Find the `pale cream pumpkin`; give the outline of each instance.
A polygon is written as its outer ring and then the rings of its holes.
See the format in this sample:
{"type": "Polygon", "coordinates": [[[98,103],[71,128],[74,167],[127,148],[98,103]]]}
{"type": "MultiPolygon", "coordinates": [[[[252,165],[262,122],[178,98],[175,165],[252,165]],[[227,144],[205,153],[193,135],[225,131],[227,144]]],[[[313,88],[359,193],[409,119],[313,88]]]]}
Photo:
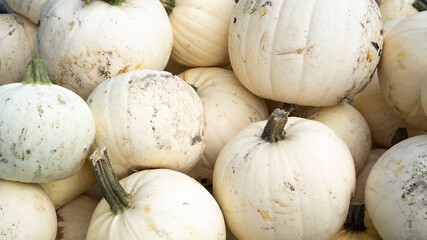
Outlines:
{"type": "Polygon", "coordinates": [[[373,1],[361,1],[343,0],[338,2],[333,0],[299,1],[282,0],[276,1],[258,0],[256,1],[239,1],[236,6],[229,32],[229,52],[232,67],[238,78],[246,88],[258,96],[276,101],[309,106],[330,106],[339,103],[345,99],[351,99],[367,85],[379,62],[383,41],[382,19],[377,4],[373,1]]]}
{"type": "Polygon", "coordinates": [[[235,0],[175,0],[175,5],[169,17],[173,30],[173,47],[171,57],[176,62],[186,66],[197,67],[224,66],[229,63],[228,46],[228,32],[235,4],[235,0]]]}
{"type": "Polygon", "coordinates": [[[56,240],[85,240],[91,217],[99,201],[96,199],[86,194],[83,194],[72,200],[62,207],[56,211],[57,213],[57,233],[56,240]]]}
{"type": "Polygon", "coordinates": [[[27,64],[36,57],[36,25],[21,15],[14,13],[8,14],[0,14],[0,85],[16,82],[20,82],[24,78],[27,64]]]}
{"type": "Polygon", "coordinates": [[[384,42],[384,47],[380,64],[378,70],[379,83],[384,96],[388,104],[399,117],[409,124],[421,130],[427,130],[427,117],[424,113],[421,101],[421,88],[422,82],[427,74],[427,69],[424,62],[427,57],[427,45],[425,41],[427,37],[427,11],[423,11],[402,20],[388,32],[384,42]]]}
{"type": "Polygon", "coordinates": [[[103,145],[108,147],[113,168],[120,179],[134,172],[148,168],[167,168],[187,172],[193,168],[201,156],[206,144],[206,120],[202,102],[194,89],[182,79],[167,72],[152,70],[136,70],[112,78],[100,84],[93,92],[87,101],[95,119],[96,129],[95,146],[103,145]]]}
{"type": "Polygon", "coordinates": [[[88,4],[80,0],[48,0],[42,10],[40,17],[41,22],[37,34],[38,46],[41,58],[45,60],[52,82],[70,89],[86,99],[96,86],[106,79],[128,71],[139,69],[150,69],[163,70],[170,56],[173,41],[172,30],[169,20],[164,8],[159,0],[136,0],[116,1],[119,5],[111,5],[105,1],[93,1],[88,4]]]}
{"type": "Polygon", "coordinates": [[[404,17],[407,17],[412,15],[418,13],[418,10],[413,6],[414,0],[379,0],[381,1],[377,1],[379,6],[380,11],[383,19],[384,24],[385,23],[393,19],[404,17]]]}
{"type": "Polygon", "coordinates": [[[364,166],[369,156],[372,145],[371,135],[369,127],[366,121],[360,113],[352,106],[346,103],[341,103],[337,105],[328,107],[307,108],[303,111],[298,113],[299,116],[321,122],[329,127],[338,135],[343,139],[350,151],[355,165],[356,173],[358,175],[364,166]]]}
{"type": "Polygon", "coordinates": [[[38,24],[40,14],[43,7],[47,0],[5,0],[5,1],[10,7],[12,9],[16,12],[32,21],[34,24],[38,24]]]}
{"type": "Polygon", "coordinates": [[[365,198],[366,208],[375,227],[383,239],[406,239],[423,240],[427,235],[426,215],[427,169],[427,135],[422,135],[409,138],[398,143],[389,149],[377,160],[368,177],[365,190],[365,198]]]}
{"type": "Polygon", "coordinates": [[[297,117],[286,118],[286,114],[277,109],[270,115],[269,120],[253,123],[241,131],[225,145],[218,158],[215,165],[213,179],[213,193],[222,210],[228,226],[234,235],[240,240],[251,239],[330,239],[340,228],[345,220],[349,206],[351,196],[354,190],[356,178],[354,164],[350,152],[342,139],[327,126],[316,121],[297,117]]]}
{"type": "Polygon", "coordinates": [[[191,85],[195,87],[196,91],[200,97],[206,114],[206,123],[207,127],[206,136],[206,147],[201,158],[189,174],[191,176],[205,184],[211,184],[214,165],[219,153],[225,144],[236,134],[245,127],[251,123],[267,119],[268,115],[268,111],[264,100],[254,95],[241,85],[233,72],[229,70],[218,68],[193,68],[182,73],[178,76],[191,85]]]}
{"type": "Polygon", "coordinates": [[[57,217],[52,203],[44,190],[37,184],[15,182],[0,179],[0,214],[1,218],[0,225],[0,239],[9,240],[54,240],[56,235],[57,227],[57,217]]]}
{"type": "Polygon", "coordinates": [[[69,90],[51,83],[47,75],[46,68],[42,60],[37,59],[31,61],[28,65],[26,76],[21,83],[12,83],[0,86],[0,178],[9,180],[25,182],[52,182],[67,178],[77,173],[83,164],[95,137],[95,123],[90,109],[84,100],[76,94],[69,90]]]}
{"type": "Polygon", "coordinates": [[[99,147],[91,157],[95,175],[100,186],[104,188],[105,195],[96,208],[91,219],[86,239],[90,240],[119,239],[164,239],[225,240],[226,234],[224,219],[218,204],[209,192],[200,184],[189,176],[176,171],[165,169],[144,170],[131,175],[118,182],[108,164],[108,160],[105,147],[99,147]]]}

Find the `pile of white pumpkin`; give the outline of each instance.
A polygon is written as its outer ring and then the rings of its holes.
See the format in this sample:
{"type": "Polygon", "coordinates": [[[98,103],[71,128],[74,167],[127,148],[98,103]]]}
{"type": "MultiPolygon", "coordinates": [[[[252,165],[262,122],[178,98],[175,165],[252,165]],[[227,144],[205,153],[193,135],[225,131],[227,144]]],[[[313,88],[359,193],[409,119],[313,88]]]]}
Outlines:
{"type": "Polygon", "coordinates": [[[0,239],[75,239],[204,239],[348,239],[427,239],[427,12],[426,0],[385,0],[381,1],[327,0],[294,1],[286,0],[22,0],[0,0],[0,239]]]}

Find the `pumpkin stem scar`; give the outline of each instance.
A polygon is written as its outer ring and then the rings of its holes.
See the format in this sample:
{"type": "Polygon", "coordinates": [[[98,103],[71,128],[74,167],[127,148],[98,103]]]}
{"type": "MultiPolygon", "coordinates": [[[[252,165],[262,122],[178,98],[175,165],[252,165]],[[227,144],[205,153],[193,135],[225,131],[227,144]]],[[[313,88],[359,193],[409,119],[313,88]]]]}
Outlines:
{"type": "Polygon", "coordinates": [[[111,209],[116,215],[121,213],[129,207],[131,203],[131,195],[126,192],[121,185],[116,176],[113,170],[107,154],[107,149],[103,146],[99,146],[90,157],[91,162],[93,171],[97,182],[99,186],[104,197],[109,205],[111,209]]]}
{"type": "Polygon", "coordinates": [[[285,110],[277,108],[272,112],[267,121],[267,123],[261,136],[262,139],[269,142],[276,142],[284,139],[285,137],[285,133],[284,128],[287,122],[289,113],[285,110]]]}
{"type": "Polygon", "coordinates": [[[26,73],[21,83],[24,84],[36,84],[47,85],[51,85],[52,83],[49,78],[48,75],[45,63],[43,60],[39,59],[33,59],[28,63],[26,73]]]}
{"type": "Polygon", "coordinates": [[[165,9],[168,15],[170,15],[170,14],[175,6],[175,0],[160,0],[160,1],[165,9]]]}
{"type": "Polygon", "coordinates": [[[423,11],[427,10],[427,0],[415,0],[412,4],[412,6],[420,12],[423,11]]]}
{"type": "Polygon", "coordinates": [[[344,226],[347,231],[356,232],[362,232],[366,230],[366,226],[364,224],[365,204],[363,203],[352,202],[350,205],[346,221],[344,225],[344,226]]]}

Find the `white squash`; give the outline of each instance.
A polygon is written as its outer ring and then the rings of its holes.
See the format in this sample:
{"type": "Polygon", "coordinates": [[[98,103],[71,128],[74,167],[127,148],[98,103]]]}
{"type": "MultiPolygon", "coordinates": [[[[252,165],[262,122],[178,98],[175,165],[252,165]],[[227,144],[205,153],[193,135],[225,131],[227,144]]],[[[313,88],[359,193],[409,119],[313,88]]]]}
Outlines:
{"type": "Polygon", "coordinates": [[[0,178],[8,180],[27,182],[51,182],[67,178],[77,173],[83,164],[95,137],[95,123],[91,112],[85,101],[77,95],[69,90],[51,83],[47,75],[46,68],[43,61],[37,59],[30,62],[27,69],[27,73],[22,83],[12,83],[0,86],[0,178]]]}
{"type": "Polygon", "coordinates": [[[178,76],[197,89],[196,91],[201,99],[206,115],[206,123],[207,127],[206,136],[206,146],[201,158],[189,174],[191,176],[204,184],[211,184],[214,165],[219,154],[224,145],[236,134],[245,127],[251,123],[267,119],[268,115],[268,111],[264,100],[254,95],[241,85],[233,72],[229,70],[218,68],[193,68],[182,73],[178,76]]]}
{"type": "Polygon", "coordinates": [[[379,7],[384,23],[386,23],[391,20],[398,18],[411,16],[412,15],[418,13],[418,10],[413,6],[414,0],[380,0],[379,3],[379,7]]]}
{"type": "Polygon", "coordinates": [[[139,69],[150,69],[163,70],[170,56],[173,41],[172,30],[169,20],[164,8],[159,0],[136,0],[116,1],[122,4],[115,6],[103,1],[93,1],[88,4],[80,0],[48,0],[42,10],[40,18],[41,23],[37,33],[38,46],[41,58],[45,60],[52,82],[70,89],[86,99],[97,85],[107,79],[128,71],[139,69]]]}
{"type": "Polygon", "coordinates": [[[234,235],[240,240],[251,239],[329,239],[338,231],[345,221],[350,201],[355,185],[355,169],[351,154],[344,142],[327,126],[316,121],[295,117],[286,118],[286,114],[276,109],[270,116],[268,121],[253,123],[241,131],[225,145],[218,158],[215,165],[213,179],[213,193],[222,210],[228,226],[234,235]]]}
{"type": "Polygon", "coordinates": [[[43,7],[47,0],[5,0],[5,1],[10,7],[12,9],[17,13],[25,17],[31,21],[35,24],[38,24],[40,14],[43,7]]]}
{"type": "Polygon", "coordinates": [[[91,196],[84,194],[82,194],[65,205],[56,211],[57,213],[57,233],[56,240],[85,240],[91,217],[99,201],[91,196]]]}
{"type": "Polygon", "coordinates": [[[0,179],[0,214],[1,218],[0,225],[0,239],[9,240],[54,240],[56,235],[57,227],[57,219],[55,210],[49,198],[42,188],[36,184],[26,183],[21,183],[12,181],[8,181],[0,179]]]}
{"type": "Polygon", "coordinates": [[[15,13],[9,14],[0,14],[0,85],[21,81],[25,75],[25,70],[28,63],[36,57],[36,25],[28,20],[26,18],[15,13]]]}
{"type": "Polygon", "coordinates": [[[375,227],[383,239],[407,239],[422,240],[426,239],[427,233],[426,209],[427,175],[427,135],[422,135],[409,138],[395,145],[386,151],[377,161],[371,171],[366,182],[365,195],[366,208],[375,227]]]}
{"type": "Polygon", "coordinates": [[[228,46],[228,32],[235,4],[235,0],[175,0],[175,5],[169,17],[173,30],[173,36],[174,40],[171,58],[178,63],[186,66],[197,67],[224,66],[229,63],[228,46]]]}
{"type": "Polygon", "coordinates": [[[369,127],[366,121],[360,113],[352,106],[346,103],[341,103],[334,106],[327,107],[309,108],[298,114],[302,117],[321,122],[329,127],[338,135],[343,139],[350,151],[355,165],[356,174],[358,175],[364,166],[369,156],[372,145],[371,135],[369,127]]]}
{"type": "Polygon", "coordinates": [[[238,78],[246,88],[258,96],[276,101],[309,106],[330,106],[339,103],[345,99],[351,99],[367,85],[379,62],[383,41],[382,19],[377,5],[374,0],[364,1],[342,0],[338,2],[334,0],[318,0],[302,1],[280,0],[276,1],[258,0],[256,1],[239,1],[235,8],[233,20],[230,26],[229,35],[229,52],[232,67],[238,78]]]}
{"type": "Polygon", "coordinates": [[[100,201],[91,219],[87,235],[87,240],[122,239],[147,239],[154,240],[158,239],[215,240],[225,240],[226,233],[224,219],[218,204],[209,192],[200,184],[189,176],[172,170],[164,169],[146,170],[135,173],[118,182],[108,164],[108,160],[105,147],[99,147],[91,157],[92,164],[94,168],[95,175],[100,186],[104,186],[105,198],[100,201]]]}
{"type": "Polygon", "coordinates": [[[421,102],[421,88],[422,82],[427,74],[427,69],[424,62],[427,57],[427,44],[425,40],[427,37],[427,11],[423,11],[402,20],[388,32],[384,42],[384,47],[380,64],[378,70],[379,83],[385,99],[390,107],[407,123],[421,130],[427,130],[427,117],[424,113],[421,102]]]}
{"type": "Polygon", "coordinates": [[[121,178],[139,170],[150,168],[167,168],[187,172],[193,168],[201,156],[206,144],[206,120],[202,102],[194,89],[180,78],[164,71],[148,70],[136,70],[112,78],[100,84],[93,92],[87,101],[94,116],[96,128],[95,146],[103,145],[109,148],[109,153],[114,171],[121,178]]]}

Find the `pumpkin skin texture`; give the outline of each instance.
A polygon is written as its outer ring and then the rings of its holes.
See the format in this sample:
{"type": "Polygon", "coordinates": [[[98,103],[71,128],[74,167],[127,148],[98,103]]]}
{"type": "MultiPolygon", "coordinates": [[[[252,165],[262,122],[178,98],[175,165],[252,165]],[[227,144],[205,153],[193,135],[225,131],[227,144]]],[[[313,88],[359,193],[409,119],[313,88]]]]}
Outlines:
{"type": "Polygon", "coordinates": [[[1,218],[0,225],[0,239],[26,240],[30,239],[35,240],[54,240],[56,235],[57,225],[57,220],[55,210],[49,198],[42,188],[36,184],[15,182],[0,179],[0,214],[1,218]]]}
{"type": "Polygon", "coordinates": [[[5,0],[5,1],[10,7],[12,9],[17,13],[27,18],[35,24],[38,24],[40,14],[43,7],[47,0],[5,0]]]}
{"type": "Polygon", "coordinates": [[[121,180],[120,183],[123,187],[132,197],[131,205],[121,213],[116,215],[112,212],[105,199],[101,200],[92,216],[86,240],[92,240],[103,239],[107,240],[120,239],[188,239],[225,240],[225,224],[220,208],[210,193],[195,180],[184,174],[169,169],[156,169],[154,170],[146,170],[135,173],[121,180]]]}
{"type": "Polygon", "coordinates": [[[327,107],[309,108],[302,113],[302,117],[318,121],[328,126],[343,139],[350,151],[355,165],[356,173],[358,175],[364,166],[369,156],[372,145],[371,135],[369,127],[366,121],[360,113],[352,106],[346,103],[341,103],[334,106],[327,107]]]}
{"type": "MultiPolygon", "coordinates": [[[[91,112],[85,101],[76,94],[67,89],[47,82],[25,83],[25,77],[23,83],[12,83],[0,86],[0,178],[13,181],[42,183],[56,181],[67,178],[77,173],[83,164],[95,137],[95,123],[91,112]]],[[[45,67],[41,66],[40,60],[33,60],[29,65],[29,69],[33,66],[33,71],[26,71],[34,74],[47,75],[45,67]]]]}
{"type": "Polygon", "coordinates": [[[167,15],[161,3],[157,0],[128,0],[117,6],[113,6],[103,1],[93,1],[87,4],[80,0],[48,0],[42,10],[40,18],[41,24],[37,33],[38,46],[41,58],[45,60],[52,82],[65,87],[75,92],[84,99],[88,97],[95,87],[104,80],[125,72],[138,69],[150,69],[163,70],[169,58],[172,47],[172,29],[167,15]]]}
{"type": "Polygon", "coordinates": [[[421,85],[427,74],[427,70],[423,61],[427,58],[427,44],[424,42],[427,37],[427,12],[423,11],[404,19],[395,26],[388,32],[386,37],[381,61],[378,70],[379,83],[385,99],[394,112],[407,123],[421,130],[427,130],[427,117],[424,113],[421,101],[421,85]]]}
{"type": "Polygon", "coordinates": [[[36,54],[36,31],[37,33],[36,25],[28,20],[26,18],[15,13],[9,14],[0,14],[0,31],[1,35],[0,40],[0,86],[9,83],[20,82],[25,75],[25,70],[29,61],[35,58],[36,54]]]}
{"type": "Polygon", "coordinates": [[[422,135],[409,138],[396,144],[385,152],[377,161],[371,171],[366,182],[365,195],[366,208],[375,227],[383,239],[407,239],[422,240],[427,236],[426,213],[426,206],[427,174],[427,164],[426,166],[427,156],[426,152],[427,146],[427,135],[422,135]]]}
{"type": "Polygon", "coordinates": [[[218,68],[194,68],[179,75],[183,80],[197,88],[197,92],[201,99],[206,115],[206,123],[207,127],[206,138],[206,146],[201,158],[189,174],[189,175],[205,184],[211,184],[214,165],[219,154],[224,145],[236,134],[250,123],[267,119],[268,115],[267,107],[264,101],[250,92],[240,84],[234,73],[230,70],[218,68]]]}
{"type": "Polygon", "coordinates": [[[56,240],[85,240],[91,217],[99,201],[91,196],[84,194],[82,194],[65,205],[59,209],[57,211],[58,226],[56,240]]]}
{"type": "Polygon", "coordinates": [[[262,133],[267,121],[254,122],[241,131],[225,145],[218,158],[215,165],[213,179],[213,193],[222,210],[228,226],[234,235],[240,240],[251,239],[330,239],[340,228],[345,221],[351,196],[355,186],[355,169],[351,154],[344,142],[327,126],[319,122],[307,119],[295,117],[289,117],[284,128],[286,132],[284,139],[271,143],[261,138],[262,133]]]}
{"type": "Polygon", "coordinates": [[[331,0],[294,1],[286,0],[274,1],[258,0],[256,1],[239,1],[235,7],[234,16],[229,32],[229,51],[231,64],[238,78],[246,88],[258,96],[276,101],[308,106],[330,106],[339,103],[345,99],[351,99],[367,85],[379,61],[383,41],[382,30],[382,19],[377,5],[374,0],[366,1],[353,1],[349,0],[336,2],[331,0]]]}
{"type": "Polygon", "coordinates": [[[228,32],[235,4],[235,0],[218,0],[214,1],[208,0],[175,0],[175,5],[169,17],[173,30],[173,36],[174,40],[171,57],[176,62],[186,66],[197,67],[222,66],[229,64],[228,47],[228,32]]]}
{"type": "Polygon", "coordinates": [[[414,3],[414,0],[380,0],[379,7],[383,20],[384,24],[391,20],[398,18],[411,16],[412,15],[418,13],[418,10],[411,5],[414,3]]]}
{"type": "Polygon", "coordinates": [[[193,168],[201,156],[206,144],[206,120],[202,102],[197,94],[191,86],[178,77],[164,71],[148,70],[136,70],[112,78],[99,85],[90,96],[87,101],[94,116],[96,128],[95,146],[107,146],[113,168],[118,177],[122,178],[136,171],[149,168],[167,168],[187,172],[193,168]]]}

